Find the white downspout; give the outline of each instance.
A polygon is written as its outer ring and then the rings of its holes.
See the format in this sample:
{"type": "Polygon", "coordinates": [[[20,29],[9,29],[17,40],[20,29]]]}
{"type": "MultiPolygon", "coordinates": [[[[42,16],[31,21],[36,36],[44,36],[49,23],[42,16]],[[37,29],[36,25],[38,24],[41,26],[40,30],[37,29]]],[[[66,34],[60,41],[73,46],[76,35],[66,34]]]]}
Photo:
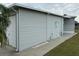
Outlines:
{"type": "Polygon", "coordinates": [[[16,51],[19,52],[19,9],[18,12],[16,15],[17,19],[16,17],[16,51]]]}
{"type": "Polygon", "coordinates": [[[16,28],[15,27],[16,31],[15,34],[16,32],[16,42],[15,40],[16,44],[16,51],[19,52],[19,10],[17,11],[13,8],[12,8],[16,15],[15,16],[15,20],[16,24],[15,22],[16,28]]]}

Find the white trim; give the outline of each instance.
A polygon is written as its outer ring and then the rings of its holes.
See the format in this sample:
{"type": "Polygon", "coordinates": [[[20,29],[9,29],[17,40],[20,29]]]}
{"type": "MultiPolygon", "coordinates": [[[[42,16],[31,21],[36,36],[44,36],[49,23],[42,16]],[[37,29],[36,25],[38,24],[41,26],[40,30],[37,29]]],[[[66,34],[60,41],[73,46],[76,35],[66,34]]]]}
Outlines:
{"type": "Polygon", "coordinates": [[[74,31],[64,31],[64,33],[74,33],[74,31]]]}

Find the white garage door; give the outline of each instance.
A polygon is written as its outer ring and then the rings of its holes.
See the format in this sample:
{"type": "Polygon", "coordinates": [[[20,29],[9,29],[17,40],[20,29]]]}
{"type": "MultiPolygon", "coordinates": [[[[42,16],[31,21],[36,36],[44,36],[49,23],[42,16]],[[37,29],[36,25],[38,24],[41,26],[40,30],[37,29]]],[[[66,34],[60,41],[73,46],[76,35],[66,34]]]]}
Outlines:
{"type": "Polygon", "coordinates": [[[48,40],[57,38],[58,37],[61,35],[62,27],[62,22],[61,24],[62,18],[50,15],[48,15],[47,24],[47,38],[48,40]]]}
{"type": "Polygon", "coordinates": [[[19,32],[20,30],[19,36],[20,34],[19,38],[20,36],[20,51],[27,48],[31,47],[35,45],[43,42],[46,41],[46,15],[42,13],[38,12],[31,11],[25,10],[21,10],[20,13],[21,11],[20,16],[20,21],[19,19],[20,23],[19,22],[20,26],[19,28],[20,28],[19,32]]]}
{"type": "Polygon", "coordinates": [[[7,29],[7,36],[9,41],[10,42],[8,43],[14,47],[16,47],[16,42],[15,29],[15,16],[11,16],[10,19],[11,22],[10,25],[7,29]]]}

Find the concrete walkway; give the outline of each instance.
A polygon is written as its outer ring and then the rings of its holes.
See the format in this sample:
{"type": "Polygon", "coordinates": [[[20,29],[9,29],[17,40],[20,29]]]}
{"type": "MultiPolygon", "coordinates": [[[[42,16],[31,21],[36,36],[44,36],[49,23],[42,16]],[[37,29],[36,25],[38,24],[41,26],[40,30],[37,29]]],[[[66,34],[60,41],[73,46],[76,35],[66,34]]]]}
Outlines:
{"type": "Polygon", "coordinates": [[[18,53],[16,53],[16,55],[25,56],[42,56],[52,49],[54,48],[63,42],[70,38],[74,35],[76,34],[64,34],[63,36],[56,39],[53,39],[38,45],[27,49],[18,53]]]}
{"type": "Polygon", "coordinates": [[[6,48],[1,48],[1,45],[0,48],[0,56],[17,56],[17,55],[14,48],[10,47],[11,46],[6,46],[6,48]]]}

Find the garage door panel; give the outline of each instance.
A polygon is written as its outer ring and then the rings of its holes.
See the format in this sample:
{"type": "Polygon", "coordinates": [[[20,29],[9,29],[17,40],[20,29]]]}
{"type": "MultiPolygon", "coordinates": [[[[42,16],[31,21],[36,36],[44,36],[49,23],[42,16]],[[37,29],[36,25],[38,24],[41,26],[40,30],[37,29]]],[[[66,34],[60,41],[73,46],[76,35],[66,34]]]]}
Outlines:
{"type": "Polygon", "coordinates": [[[21,14],[19,15],[21,15],[20,20],[19,24],[20,22],[20,28],[19,26],[20,30],[19,29],[20,32],[20,50],[24,50],[23,49],[31,47],[42,42],[46,41],[46,15],[41,13],[33,12],[31,11],[21,10],[21,14]],[[29,17],[29,15],[30,15],[30,16],[29,17]]]}

